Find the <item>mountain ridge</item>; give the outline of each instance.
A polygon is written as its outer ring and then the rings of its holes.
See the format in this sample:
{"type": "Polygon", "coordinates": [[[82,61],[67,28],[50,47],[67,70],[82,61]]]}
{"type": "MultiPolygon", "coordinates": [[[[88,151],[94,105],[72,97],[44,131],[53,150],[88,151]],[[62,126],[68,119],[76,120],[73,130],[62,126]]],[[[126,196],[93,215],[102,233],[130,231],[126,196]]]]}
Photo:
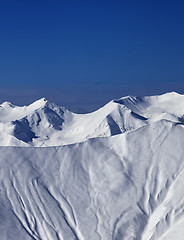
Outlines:
{"type": "MultiPolygon", "coordinates": [[[[91,138],[111,136],[135,129],[159,120],[164,119],[183,124],[183,116],[184,108],[181,100],[184,100],[183,96],[174,92],[165,94],[156,96],[144,97],[138,97],[128,96],[116,100],[112,100],[101,108],[94,112],[86,114],[79,114],[73,113],[63,107],[59,107],[44,98],[42,98],[27,106],[19,107],[7,102],[0,105],[0,129],[3,133],[8,134],[10,138],[14,137],[19,140],[11,144],[17,146],[20,141],[35,147],[45,146],[64,145],[84,141],[91,138]],[[167,106],[172,104],[172,110],[171,112],[167,106]]],[[[0,144],[3,146],[4,139],[0,144]]]]}

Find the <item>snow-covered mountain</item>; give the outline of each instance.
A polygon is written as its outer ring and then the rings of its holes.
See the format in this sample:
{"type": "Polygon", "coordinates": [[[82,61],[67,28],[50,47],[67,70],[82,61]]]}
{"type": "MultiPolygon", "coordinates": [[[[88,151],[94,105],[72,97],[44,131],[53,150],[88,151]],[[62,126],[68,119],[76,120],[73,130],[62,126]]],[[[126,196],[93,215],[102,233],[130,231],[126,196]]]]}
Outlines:
{"type": "Polygon", "coordinates": [[[183,185],[184,175],[184,96],[173,92],[158,96],[144,97],[125,97],[110,102],[100,109],[92,113],[86,114],[76,114],[49,102],[43,98],[28,106],[18,107],[8,102],[0,104],[0,240],[26,240],[30,239],[39,240],[166,240],[183,240],[184,230],[184,190],[183,185]]]}
{"type": "Polygon", "coordinates": [[[76,143],[85,141],[91,138],[112,136],[129,131],[133,131],[141,127],[163,119],[182,124],[184,120],[183,116],[184,114],[184,96],[183,96],[173,92],[161,96],[145,97],[124,97],[120,99],[111,101],[99,110],[88,114],[75,114],[62,107],[59,107],[43,98],[28,106],[18,107],[8,102],[6,102],[0,105],[0,130],[1,134],[0,145],[3,146],[29,146],[29,145],[38,147],[43,146],[57,146],[76,143]]]}

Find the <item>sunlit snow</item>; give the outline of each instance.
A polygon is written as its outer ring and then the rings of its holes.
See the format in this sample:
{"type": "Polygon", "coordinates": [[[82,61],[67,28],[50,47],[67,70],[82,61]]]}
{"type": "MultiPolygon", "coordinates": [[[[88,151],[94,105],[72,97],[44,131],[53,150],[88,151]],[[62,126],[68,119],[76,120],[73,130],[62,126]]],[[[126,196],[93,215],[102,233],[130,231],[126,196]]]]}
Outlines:
{"type": "Polygon", "coordinates": [[[142,97],[124,97],[110,102],[98,110],[88,114],[76,114],[49,102],[43,98],[28,106],[19,107],[7,102],[0,104],[0,240],[7,240],[100,240],[183,240],[184,232],[184,132],[184,95],[172,92],[160,96],[142,97]]]}

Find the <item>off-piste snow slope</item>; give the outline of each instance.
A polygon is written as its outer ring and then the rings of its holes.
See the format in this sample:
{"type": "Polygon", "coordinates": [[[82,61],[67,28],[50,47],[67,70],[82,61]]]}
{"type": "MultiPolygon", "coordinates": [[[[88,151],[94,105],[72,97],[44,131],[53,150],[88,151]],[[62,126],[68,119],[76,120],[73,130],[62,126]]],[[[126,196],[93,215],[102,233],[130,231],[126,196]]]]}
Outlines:
{"type": "Polygon", "coordinates": [[[97,111],[87,114],[76,114],[50,103],[46,99],[41,99],[28,106],[18,107],[8,102],[0,104],[0,240],[143,240],[184,240],[184,96],[173,92],[158,96],[144,97],[125,97],[112,101],[97,111]]]}

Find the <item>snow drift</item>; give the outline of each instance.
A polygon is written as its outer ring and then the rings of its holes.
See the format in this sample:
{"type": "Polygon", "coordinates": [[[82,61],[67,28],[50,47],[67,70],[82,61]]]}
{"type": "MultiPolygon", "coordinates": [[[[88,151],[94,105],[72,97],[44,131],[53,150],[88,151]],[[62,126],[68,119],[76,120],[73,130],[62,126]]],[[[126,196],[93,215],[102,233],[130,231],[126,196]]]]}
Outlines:
{"type": "Polygon", "coordinates": [[[184,190],[183,186],[184,176],[184,121],[184,96],[176,93],[170,93],[159,96],[143,97],[125,97],[112,101],[97,111],[89,114],[76,114],[50,103],[43,98],[28,106],[19,107],[7,102],[0,105],[0,223],[0,239],[5,240],[24,239],[45,240],[170,240],[182,240],[184,232],[184,190]]]}

